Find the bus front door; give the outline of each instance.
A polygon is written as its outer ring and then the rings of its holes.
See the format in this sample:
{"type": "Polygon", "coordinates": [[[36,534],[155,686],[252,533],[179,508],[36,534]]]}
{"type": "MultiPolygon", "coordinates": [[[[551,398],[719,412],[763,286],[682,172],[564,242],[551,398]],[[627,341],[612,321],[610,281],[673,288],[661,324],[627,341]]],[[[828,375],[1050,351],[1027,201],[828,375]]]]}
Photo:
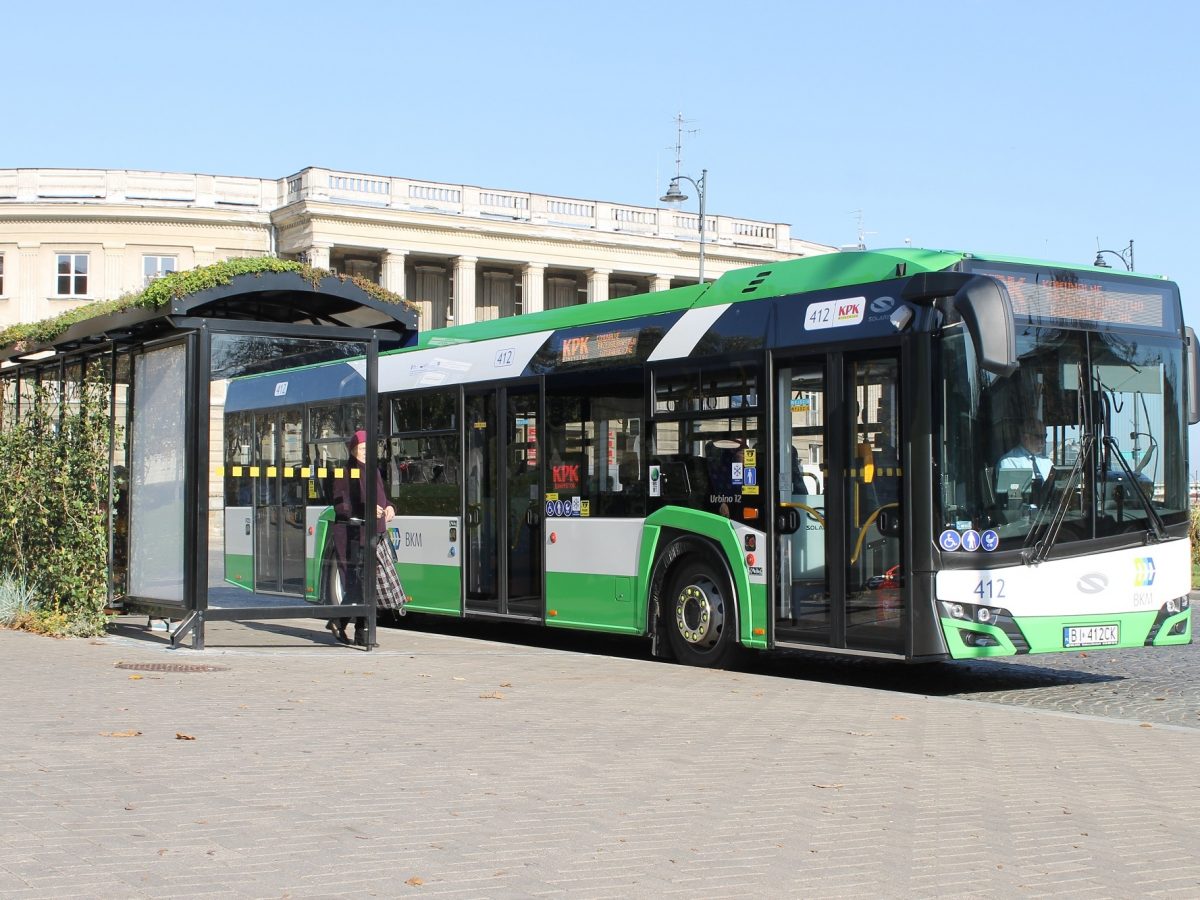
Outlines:
{"type": "Polygon", "coordinates": [[[844,501],[846,527],[844,538],[845,568],[845,647],[853,649],[903,654],[905,648],[903,572],[901,567],[903,534],[902,521],[903,471],[901,461],[902,436],[900,430],[899,362],[895,354],[873,354],[843,361],[843,404],[855,417],[845,416],[843,435],[849,449],[844,501]]]}
{"type": "Polygon", "coordinates": [[[469,613],[538,618],[542,617],[541,501],[538,448],[539,424],[539,395],[536,388],[511,387],[467,392],[465,409],[466,453],[464,468],[465,511],[465,609],[469,613]]]}
{"type": "Polygon", "coordinates": [[[779,519],[788,526],[780,529],[776,545],[777,572],[776,640],[827,646],[833,642],[834,612],[826,553],[828,525],[826,503],[826,458],[828,453],[825,424],[826,396],[824,365],[799,363],[777,367],[777,407],[775,411],[779,498],[783,514],[779,519]]]}
{"type": "Polygon", "coordinates": [[[856,355],[835,354],[827,361],[776,361],[777,402],[775,440],[780,511],[776,538],[775,639],[778,644],[816,645],[890,654],[904,653],[906,642],[904,595],[902,507],[903,480],[898,357],[894,354],[875,353],[856,355]]]}
{"type": "Polygon", "coordinates": [[[254,499],[254,589],[259,592],[297,596],[303,596],[305,591],[305,481],[301,476],[303,461],[303,408],[294,407],[257,413],[254,417],[253,471],[254,499]]]}

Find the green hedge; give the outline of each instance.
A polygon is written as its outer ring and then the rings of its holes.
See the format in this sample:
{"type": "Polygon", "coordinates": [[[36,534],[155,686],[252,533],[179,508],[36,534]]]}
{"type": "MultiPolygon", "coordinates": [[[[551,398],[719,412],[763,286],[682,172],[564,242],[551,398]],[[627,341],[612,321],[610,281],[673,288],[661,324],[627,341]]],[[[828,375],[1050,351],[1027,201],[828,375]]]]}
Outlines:
{"type": "Polygon", "coordinates": [[[313,268],[298,262],[271,257],[231,258],[208,266],[168,274],[155,280],[141,292],[128,294],[114,300],[95,302],[69,310],[52,318],[33,323],[19,323],[0,331],[0,346],[30,347],[51,342],[74,324],[95,317],[131,308],[161,308],[180,298],[211,288],[229,284],[236,276],[280,272],[296,272],[315,286],[326,277],[335,277],[344,282],[352,282],[376,300],[413,306],[395,294],[366,279],[334,274],[328,270],[313,268]]]}
{"type": "Polygon", "coordinates": [[[0,480],[0,557],[7,578],[26,586],[34,599],[34,614],[21,623],[24,628],[58,634],[92,635],[104,632],[107,591],[107,538],[109,391],[103,380],[94,380],[71,390],[70,402],[60,414],[56,392],[40,386],[18,422],[7,422],[0,434],[0,459],[4,459],[5,477],[0,480]]]}

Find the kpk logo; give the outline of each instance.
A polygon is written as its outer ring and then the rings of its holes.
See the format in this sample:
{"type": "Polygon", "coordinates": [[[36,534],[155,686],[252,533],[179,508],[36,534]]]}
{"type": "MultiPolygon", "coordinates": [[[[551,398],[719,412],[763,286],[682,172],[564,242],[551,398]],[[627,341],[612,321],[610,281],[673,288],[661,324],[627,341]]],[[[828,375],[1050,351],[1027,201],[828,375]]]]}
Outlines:
{"type": "Polygon", "coordinates": [[[866,297],[854,297],[845,299],[826,301],[810,305],[804,317],[804,327],[807,331],[856,325],[863,321],[866,305],[866,297]]]}

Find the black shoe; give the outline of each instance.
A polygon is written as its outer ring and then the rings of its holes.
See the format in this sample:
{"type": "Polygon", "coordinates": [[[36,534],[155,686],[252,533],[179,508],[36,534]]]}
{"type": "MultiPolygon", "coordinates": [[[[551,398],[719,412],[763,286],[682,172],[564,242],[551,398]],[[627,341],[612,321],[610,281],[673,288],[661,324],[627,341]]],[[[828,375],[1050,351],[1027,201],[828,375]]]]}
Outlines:
{"type": "Polygon", "coordinates": [[[328,620],[325,626],[341,644],[348,644],[349,640],[346,634],[345,626],[333,620],[328,620]]]}
{"type": "Polygon", "coordinates": [[[367,647],[366,634],[366,630],[361,628],[356,627],[353,640],[354,646],[367,647]]]}

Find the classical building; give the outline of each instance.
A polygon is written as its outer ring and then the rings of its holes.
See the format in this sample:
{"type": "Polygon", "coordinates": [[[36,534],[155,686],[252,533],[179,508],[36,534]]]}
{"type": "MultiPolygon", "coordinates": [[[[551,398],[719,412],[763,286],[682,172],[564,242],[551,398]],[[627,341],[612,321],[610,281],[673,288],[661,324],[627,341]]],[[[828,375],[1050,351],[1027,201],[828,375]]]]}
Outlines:
{"type": "MultiPolygon", "coordinates": [[[[699,214],[670,208],[636,206],[464,185],[309,168],[281,179],[119,170],[59,169],[0,169],[0,326],[45,318],[77,305],[134,292],[159,275],[238,256],[277,255],[369,279],[420,304],[422,329],[602,300],[693,283],[698,279],[699,214]]],[[[707,214],[705,223],[704,272],[709,280],[732,268],[834,251],[830,247],[791,237],[789,225],[707,214]]]]}

